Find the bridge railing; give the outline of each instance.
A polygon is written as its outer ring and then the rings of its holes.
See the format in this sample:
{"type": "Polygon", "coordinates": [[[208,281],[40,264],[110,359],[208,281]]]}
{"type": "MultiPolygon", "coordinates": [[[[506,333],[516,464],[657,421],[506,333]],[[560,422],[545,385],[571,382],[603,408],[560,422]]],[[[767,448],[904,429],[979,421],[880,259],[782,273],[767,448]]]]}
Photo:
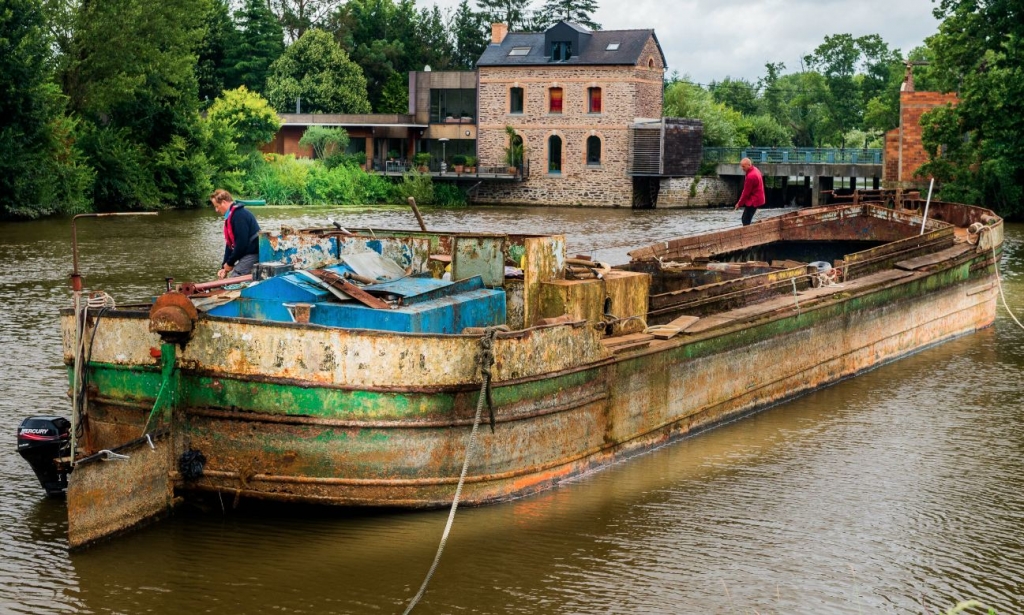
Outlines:
{"type": "Polygon", "coordinates": [[[703,158],[705,162],[738,164],[742,158],[750,158],[753,163],[828,164],[853,164],[876,165],[882,164],[882,149],[871,148],[851,149],[825,148],[707,148],[703,148],[703,158]]]}

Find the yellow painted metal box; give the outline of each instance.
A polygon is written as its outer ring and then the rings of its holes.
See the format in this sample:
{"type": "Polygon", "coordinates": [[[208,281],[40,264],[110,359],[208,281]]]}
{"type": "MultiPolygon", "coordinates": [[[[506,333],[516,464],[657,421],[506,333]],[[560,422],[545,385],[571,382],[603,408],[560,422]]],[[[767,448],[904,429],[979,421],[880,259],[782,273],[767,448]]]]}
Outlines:
{"type": "Polygon", "coordinates": [[[651,276],[647,273],[613,270],[603,274],[603,280],[605,296],[608,300],[606,313],[610,314],[619,319],[633,318],[614,327],[613,334],[623,334],[640,332],[644,330],[646,326],[645,321],[648,310],[648,300],[651,280],[651,276]]]}

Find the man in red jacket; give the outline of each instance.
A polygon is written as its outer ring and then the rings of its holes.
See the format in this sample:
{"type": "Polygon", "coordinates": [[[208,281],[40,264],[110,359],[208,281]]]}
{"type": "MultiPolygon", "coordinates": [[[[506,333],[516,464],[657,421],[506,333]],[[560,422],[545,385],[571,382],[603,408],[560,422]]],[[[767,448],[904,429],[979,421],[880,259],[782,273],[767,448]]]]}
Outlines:
{"type": "Polygon", "coordinates": [[[742,158],[740,164],[746,175],[742,192],[734,209],[743,208],[742,222],[744,226],[749,225],[758,208],[765,204],[765,199],[763,179],[761,172],[754,166],[749,158],[742,158]]]}

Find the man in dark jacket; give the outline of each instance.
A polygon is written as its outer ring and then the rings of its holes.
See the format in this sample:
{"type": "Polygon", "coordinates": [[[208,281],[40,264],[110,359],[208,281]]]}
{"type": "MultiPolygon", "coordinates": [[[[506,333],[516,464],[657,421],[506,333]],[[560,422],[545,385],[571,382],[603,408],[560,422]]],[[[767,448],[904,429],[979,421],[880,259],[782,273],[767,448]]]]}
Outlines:
{"type": "Polygon", "coordinates": [[[234,202],[232,195],[224,189],[217,189],[210,197],[211,203],[218,214],[224,217],[225,250],[221,267],[217,274],[219,278],[243,276],[250,274],[259,257],[258,242],[259,225],[254,215],[242,206],[234,202]]]}
{"type": "Polygon", "coordinates": [[[754,166],[749,158],[743,158],[740,163],[745,175],[743,190],[735,208],[743,207],[742,224],[745,226],[750,224],[757,209],[766,203],[762,173],[754,166]]]}

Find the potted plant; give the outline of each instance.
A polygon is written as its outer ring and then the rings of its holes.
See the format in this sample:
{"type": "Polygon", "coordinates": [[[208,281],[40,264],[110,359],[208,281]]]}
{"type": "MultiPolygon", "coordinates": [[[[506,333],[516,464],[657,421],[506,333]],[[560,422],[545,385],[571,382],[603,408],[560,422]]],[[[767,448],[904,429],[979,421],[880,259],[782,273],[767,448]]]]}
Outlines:
{"type": "Polygon", "coordinates": [[[467,155],[465,158],[465,173],[475,174],[477,170],[476,168],[478,160],[475,156],[467,155]]]}
{"type": "Polygon", "coordinates": [[[398,151],[396,150],[389,150],[387,154],[387,157],[389,161],[394,161],[398,159],[400,155],[398,151]]]}
{"type": "Polygon", "coordinates": [[[453,166],[456,173],[462,173],[465,167],[467,156],[460,154],[458,154],[452,157],[453,166]]]}
{"type": "Polygon", "coordinates": [[[508,169],[509,174],[515,175],[523,160],[524,147],[520,136],[516,134],[515,129],[508,124],[505,128],[506,135],[508,139],[508,144],[505,148],[504,156],[508,169]]]}
{"type": "Polygon", "coordinates": [[[422,173],[425,173],[429,171],[430,154],[426,152],[421,152],[416,154],[415,154],[413,159],[414,163],[417,167],[417,170],[422,173]]]}

